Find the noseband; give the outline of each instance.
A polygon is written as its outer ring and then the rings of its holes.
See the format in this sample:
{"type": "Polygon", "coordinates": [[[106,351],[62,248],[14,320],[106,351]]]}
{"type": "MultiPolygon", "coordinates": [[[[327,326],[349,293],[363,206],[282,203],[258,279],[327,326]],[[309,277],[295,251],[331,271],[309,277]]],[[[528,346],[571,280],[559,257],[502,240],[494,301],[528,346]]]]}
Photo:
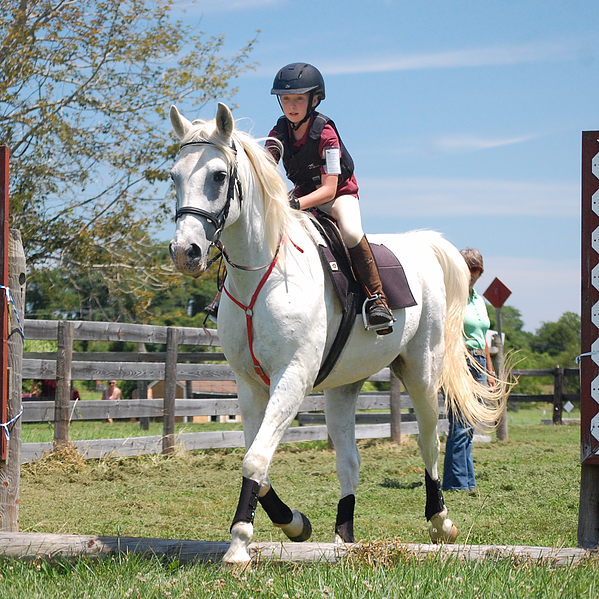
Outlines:
{"type": "MultiPolygon", "coordinates": [[[[237,174],[237,164],[235,160],[230,166],[228,177],[228,186],[226,202],[222,209],[217,214],[213,214],[199,208],[192,206],[184,206],[177,209],[175,213],[175,222],[184,215],[191,215],[205,218],[214,225],[215,231],[210,240],[212,245],[217,245],[228,215],[231,204],[235,196],[235,189],[241,205],[243,198],[241,182],[237,174]]],[[[200,139],[182,144],[179,150],[187,146],[198,145],[217,145],[205,139],[200,139]]],[[[231,140],[231,149],[236,156],[237,152],[233,140],[231,140]]]]}

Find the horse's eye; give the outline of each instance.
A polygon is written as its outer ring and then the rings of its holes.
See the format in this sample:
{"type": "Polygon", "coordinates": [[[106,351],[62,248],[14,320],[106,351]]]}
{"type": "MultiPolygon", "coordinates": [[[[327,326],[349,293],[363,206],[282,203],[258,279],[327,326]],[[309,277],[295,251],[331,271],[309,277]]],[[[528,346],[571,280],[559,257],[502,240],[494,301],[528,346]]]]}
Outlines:
{"type": "Polygon", "coordinates": [[[213,177],[215,182],[220,183],[224,181],[226,177],[226,172],[221,172],[223,171],[215,173],[213,177]]]}

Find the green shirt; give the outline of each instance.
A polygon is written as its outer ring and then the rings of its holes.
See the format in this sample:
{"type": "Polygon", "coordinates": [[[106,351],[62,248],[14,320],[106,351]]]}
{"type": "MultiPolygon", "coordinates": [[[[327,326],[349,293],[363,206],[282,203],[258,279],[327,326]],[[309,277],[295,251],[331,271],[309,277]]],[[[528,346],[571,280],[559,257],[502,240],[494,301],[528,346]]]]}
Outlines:
{"type": "Polygon", "coordinates": [[[464,327],[464,334],[466,345],[468,349],[474,349],[485,350],[486,345],[485,340],[486,331],[490,328],[490,323],[484,300],[473,288],[465,310],[464,327]]]}

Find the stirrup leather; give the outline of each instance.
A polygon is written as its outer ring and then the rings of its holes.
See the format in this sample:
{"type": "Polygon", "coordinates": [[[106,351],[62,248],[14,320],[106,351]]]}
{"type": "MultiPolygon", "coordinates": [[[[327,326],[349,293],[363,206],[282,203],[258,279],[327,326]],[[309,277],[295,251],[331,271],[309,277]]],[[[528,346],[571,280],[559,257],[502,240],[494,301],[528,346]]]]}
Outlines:
{"type": "Polygon", "coordinates": [[[388,328],[392,327],[396,320],[393,316],[391,321],[386,322],[377,324],[370,324],[368,320],[368,306],[381,299],[382,296],[379,294],[374,294],[370,297],[367,297],[364,302],[362,308],[362,315],[364,327],[368,331],[372,330],[377,331],[388,328]]]}

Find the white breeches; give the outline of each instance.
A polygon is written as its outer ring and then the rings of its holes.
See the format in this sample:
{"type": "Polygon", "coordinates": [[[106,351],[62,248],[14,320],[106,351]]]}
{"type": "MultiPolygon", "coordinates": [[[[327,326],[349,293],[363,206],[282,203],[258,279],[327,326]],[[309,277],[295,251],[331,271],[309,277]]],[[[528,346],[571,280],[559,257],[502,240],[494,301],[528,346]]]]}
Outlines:
{"type": "Polygon", "coordinates": [[[330,215],[336,220],[342,237],[347,247],[352,248],[358,245],[364,235],[362,227],[360,207],[358,198],[350,195],[343,195],[329,202],[319,205],[317,208],[330,215]]]}

